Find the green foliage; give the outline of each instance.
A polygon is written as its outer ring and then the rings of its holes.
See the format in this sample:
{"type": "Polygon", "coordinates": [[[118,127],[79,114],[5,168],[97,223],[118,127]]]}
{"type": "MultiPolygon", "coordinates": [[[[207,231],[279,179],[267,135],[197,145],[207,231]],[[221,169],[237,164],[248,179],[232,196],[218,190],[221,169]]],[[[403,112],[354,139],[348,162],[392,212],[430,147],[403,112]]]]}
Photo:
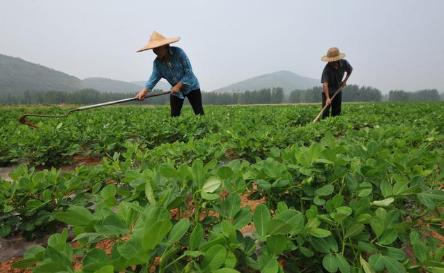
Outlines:
{"type": "MultiPolygon", "coordinates": [[[[211,108],[206,117],[169,119],[153,116],[149,123],[131,117],[140,110],[131,107],[114,109],[110,117],[99,111],[97,117],[82,117],[83,131],[69,120],[60,127],[67,126],[67,132],[54,138],[82,139],[84,129],[91,134],[90,142],[80,145],[96,152],[108,146],[102,162],[94,166],[82,166],[66,173],[55,169],[40,171],[23,165],[13,173],[11,182],[0,181],[0,231],[3,238],[20,232],[35,237],[40,233],[53,233],[47,228],[50,224],[67,227],[80,247],[72,250],[66,231],[51,236],[47,247],[32,248],[16,266],[23,268],[33,268],[34,272],[74,272],[72,263],[76,257],[82,260],[82,272],[146,272],[153,265],[157,272],[366,272],[440,272],[443,268],[444,247],[428,233],[438,230],[444,216],[437,208],[444,206],[443,179],[443,110],[432,104],[420,104],[415,107],[398,105],[354,105],[347,108],[351,113],[338,118],[301,126],[290,121],[295,117],[299,120],[316,112],[314,108],[277,107],[273,109],[257,107],[211,108]],[[111,255],[96,248],[103,239],[113,241],[111,255]],[[244,204],[246,197],[265,201],[252,210],[244,204]],[[109,124],[113,133],[93,129],[93,124],[109,124]],[[405,253],[406,245],[411,247],[413,258],[405,253]],[[103,138],[103,145],[93,144],[96,138],[103,138]],[[128,117],[128,124],[120,120],[128,117]]],[[[153,113],[162,114],[165,109],[154,108],[153,113]]],[[[51,130],[51,122],[41,130],[51,130]]]]}

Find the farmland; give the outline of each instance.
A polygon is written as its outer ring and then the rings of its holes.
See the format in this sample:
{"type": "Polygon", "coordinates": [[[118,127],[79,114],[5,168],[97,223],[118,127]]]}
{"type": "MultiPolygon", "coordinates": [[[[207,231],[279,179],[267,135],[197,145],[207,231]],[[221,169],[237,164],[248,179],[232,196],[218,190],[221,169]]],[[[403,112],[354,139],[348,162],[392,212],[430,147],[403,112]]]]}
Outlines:
{"type": "Polygon", "coordinates": [[[124,272],[262,272],[266,273],[287,272],[444,272],[443,218],[444,214],[444,103],[381,104],[345,104],[342,117],[310,123],[320,109],[317,105],[249,106],[207,106],[205,116],[195,118],[188,107],[180,118],[170,118],[167,107],[113,107],[76,113],[64,119],[30,119],[40,128],[34,129],[18,124],[17,117],[26,112],[60,113],[66,110],[55,107],[0,107],[0,166],[15,166],[9,180],[0,178],[0,237],[6,239],[18,236],[31,240],[50,235],[47,243],[30,249],[13,266],[39,273],[66,272],[101,273],[124,272]]]}

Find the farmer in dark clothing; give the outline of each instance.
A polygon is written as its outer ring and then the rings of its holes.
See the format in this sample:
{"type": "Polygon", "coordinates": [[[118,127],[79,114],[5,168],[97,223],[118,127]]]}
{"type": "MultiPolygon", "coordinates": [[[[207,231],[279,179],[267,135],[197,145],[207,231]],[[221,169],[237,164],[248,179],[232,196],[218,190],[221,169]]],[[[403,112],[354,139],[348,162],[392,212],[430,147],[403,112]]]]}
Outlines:
{"type": "Polygon", "coordinates": [[[167,38],[157,32],[153,32],[147,45],[137,52],[153,49],[157,57],[154,61],[152,74],[145,86],[136,96],[139,100],[143,100],[147,93],[151,91],[161,78],[165,79],[172,85],[170,98],[171,116],[179,116],[184,102],[185,97],[187,97],[196,115],[204,115],[201,92],[198,80],[192,70],[191,64],[186,54],[181,48],[169,46],[170,44],[179,41],[180,37],[167,38]]]}
{"type": "Polygon", "coordinates": [[[321,60],[327,63],[323,71],[321,81],[323,85],[322,102],[322,107],[329,105],[322,114],[322,118],[330,117],[330,107],[331,109],[331,116],[337,116],[341,114],[342,92],[338,93],[332,101],[331,98],[336,91],[342,86],[345,86],[351,74],[353,69],[347,60],[344,60],[345,54],[340,52],[338,48],[333,47],[328,50],[327,55],[323,56],[321,60]],[[343,77],[346,72],[346,78],[343,77]]]}

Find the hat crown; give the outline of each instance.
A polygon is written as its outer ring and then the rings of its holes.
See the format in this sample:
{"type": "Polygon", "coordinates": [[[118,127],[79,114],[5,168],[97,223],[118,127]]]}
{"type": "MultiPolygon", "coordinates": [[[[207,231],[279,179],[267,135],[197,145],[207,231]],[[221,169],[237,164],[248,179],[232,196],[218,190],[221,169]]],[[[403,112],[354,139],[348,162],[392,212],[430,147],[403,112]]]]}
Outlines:
{"type": "Polygon", "coordinates": [[[333,48],[329,48],[326,55],[321,58],[322,61],[326,62],[330,62],[337,61],[344,58],[345,56],[345,54],[341,52],[340,51],[337,47],[331,47],[333,48]]]}
{"type": "Polygon", "coordinates": [[[340,54],[340,52],[338,48],[337,47],[333,47],[329,49],[328,49],[327,53],[327,57],[331,58],[338,57],[340,54]]]}
{"type": "Polygon", "coordinates": [[[155,31],[154,31],[151,36],[150,38],[150,42],[154,42],[161,41],[166,39],[166,37],[159,33],[155,31]]]}
{"type": "Polygon", "coordinates": [[[142,48],[137,51],[138,52],[156,48],[162,46],[177,42],[178,41],[180,40],[180,37],[174,37],[168,38],[164,36],[158,32],[154,31],[151,35],[149,40],[147,44],[142,48]]]}

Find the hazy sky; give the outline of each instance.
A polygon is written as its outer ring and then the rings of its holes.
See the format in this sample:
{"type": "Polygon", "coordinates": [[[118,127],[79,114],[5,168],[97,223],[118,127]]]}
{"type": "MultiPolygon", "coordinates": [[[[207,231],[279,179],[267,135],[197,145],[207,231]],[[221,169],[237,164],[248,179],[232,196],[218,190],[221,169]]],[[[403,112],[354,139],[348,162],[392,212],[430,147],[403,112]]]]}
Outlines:
{"type": "Polygon", "coordinates": [[[303,1],[293,0],[185,0],[154,1],[126,0],[0,0],[0,53],[18,57],[56,69],[81,78],[92,77],[104,77],[127,81],[146,80],[150,75],[154,56],[153,52],[135,53],[145,43],[154,29],[168,36],[181,36],[182,40],[177,45],[183,48],[190,57],[194,70],[200,81],[202,90],[211,90],[250,77],[279,70],[290,70],[301,75],[318,79],[324,65],[319,59],[330,46],[337,46],[346,53],[348,59],[355,69],[350,83],[374,86],[386,92],[391,89],[415,90],[425,88],[437,88],[444,92],[444,0],[307,0],[303,1]]]}

